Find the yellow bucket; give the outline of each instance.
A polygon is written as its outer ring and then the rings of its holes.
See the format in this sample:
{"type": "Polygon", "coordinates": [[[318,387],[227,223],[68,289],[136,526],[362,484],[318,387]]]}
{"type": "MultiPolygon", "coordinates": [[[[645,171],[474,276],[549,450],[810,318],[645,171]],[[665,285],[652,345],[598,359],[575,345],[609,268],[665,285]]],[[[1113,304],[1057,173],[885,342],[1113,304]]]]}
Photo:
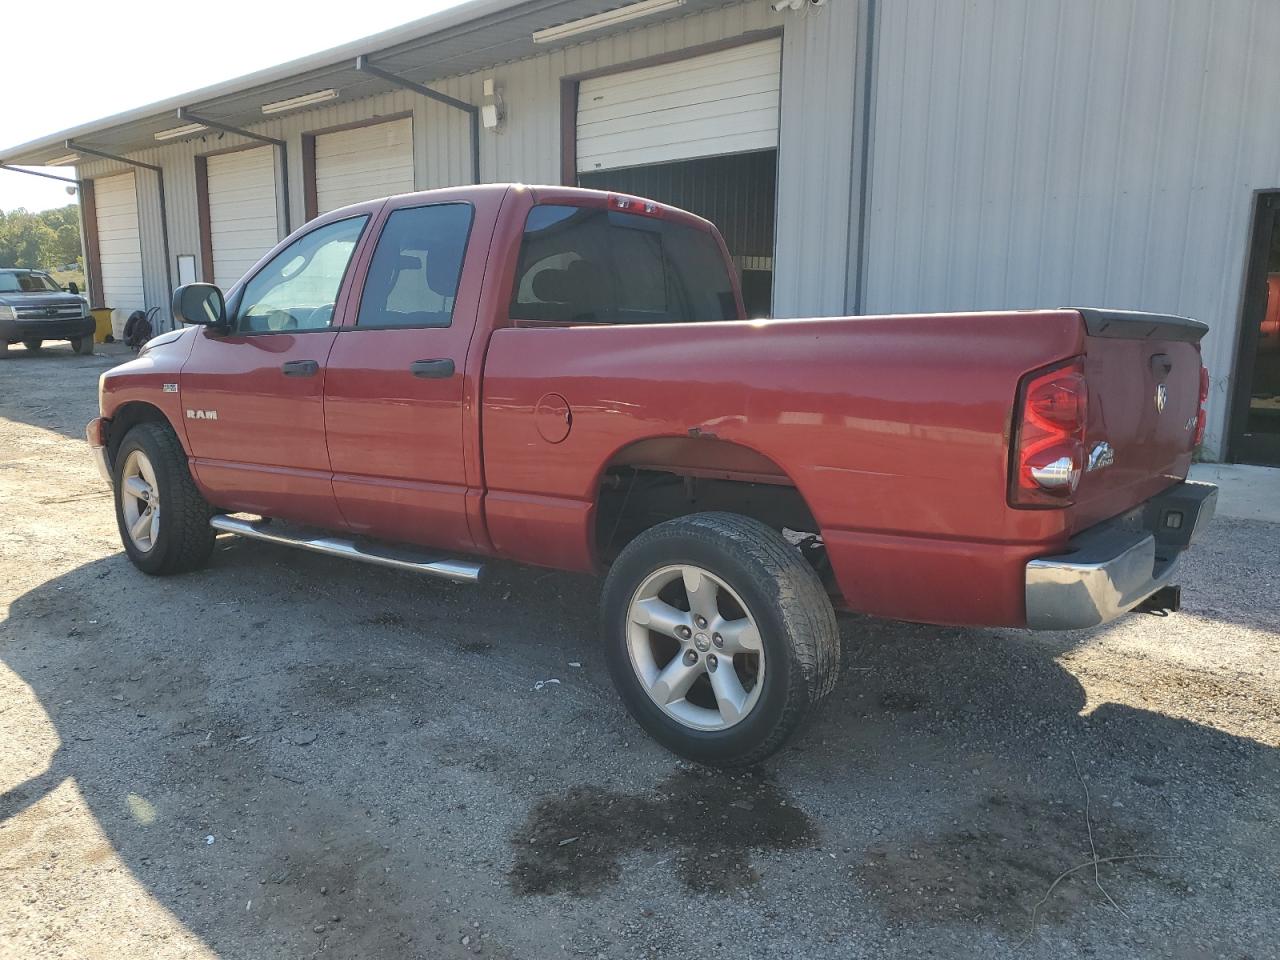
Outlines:
{"type": "Polygon", "coordinates": [[[94,339],[96,343],[104,343],[106,338],[112,331],[111,318],[112,310],[109,308],[95,308],[90,311],[95,320],[95,328],[94,339]]]}

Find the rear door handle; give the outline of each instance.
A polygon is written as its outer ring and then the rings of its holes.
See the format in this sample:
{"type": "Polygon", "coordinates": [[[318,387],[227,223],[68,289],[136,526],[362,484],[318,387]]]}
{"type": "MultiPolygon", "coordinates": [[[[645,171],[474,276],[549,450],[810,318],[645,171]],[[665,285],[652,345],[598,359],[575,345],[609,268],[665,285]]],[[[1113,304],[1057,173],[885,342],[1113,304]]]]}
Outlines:
{"type": "Polygon", "coordinates": [[[455,365],[452,359],[445,358],[443,359],[435,359],[419,360],[412,363],[409,369],[415,377],[431,379],[449,378],[455,373],[455,365]]]}
{"type": "Polygon", "coordinates": [[[319,369],[319,365],[317,361],[311,360],[296,360],[286,362],[282,365],[281,369],[285,376],[298,377],[310,377],[316,375],[319,369]]]}

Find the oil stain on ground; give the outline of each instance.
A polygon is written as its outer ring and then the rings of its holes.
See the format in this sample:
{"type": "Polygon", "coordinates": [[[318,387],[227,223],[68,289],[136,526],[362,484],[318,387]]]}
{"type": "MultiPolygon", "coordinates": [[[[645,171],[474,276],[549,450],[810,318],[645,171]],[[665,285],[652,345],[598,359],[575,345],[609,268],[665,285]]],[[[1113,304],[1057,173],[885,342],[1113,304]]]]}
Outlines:
{"type": "MultiPolygon", "coordinates": [[[[1110,909],[1095,883],[1092,868],[1082,869],[1062,880],[1045,903],[1036,906],[1062,872],[1092,859],[1082,805],[1000,793],[965,811],[956,830],[914,838],[903,844],[880,844],[869,849],[855,876],[860,886],[881,904],[886,914],[898,920],[971,923],[1023,935],[1030,932],[1033,907],[1038,924],[1059,922],[1097,908],[1110,909]]],[[[1094,807],[1092,829],[1099,856],[1135,858],[1100,864],[1099,877],[1106,890],[1121,903],[1137,884],[1163,881],[1174,893],[1185,894],[1186,884],[1178,880],[1174,861],[1157,857],[1162,851],[1159,840],[1140,827],[1126,826],[1103,815],[1094,807]]]]}
{"type": "Polygon", "coordinates": [[[515,862],[510,878],[514,891],[522,895],[561,893],[591,895],[620,879],[620,857],[632,852],[660,850],[672,852],[680,880],[693,892],[728,893],[756,883],[759,877],[748,859],[754,850],[792,849],[814,845],[817,833],[806,813],[789,804],[771,780],[755,773],[729,776],[680,771],[665,779],[650,795],[623,794],[592,787],[575,788],[563,796],[542,800],[514,836],[515,862]]]}

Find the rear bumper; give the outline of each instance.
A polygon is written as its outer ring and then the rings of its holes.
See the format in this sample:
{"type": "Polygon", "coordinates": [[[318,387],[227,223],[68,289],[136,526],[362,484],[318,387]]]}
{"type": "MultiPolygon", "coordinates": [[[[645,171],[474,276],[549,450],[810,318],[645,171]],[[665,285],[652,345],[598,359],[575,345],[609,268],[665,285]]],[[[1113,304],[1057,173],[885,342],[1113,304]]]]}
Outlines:
{"type": "Polygon", "coordinates": [[[1180,555],[1209,523],[1216,507],[1217,486],[1205,483],[1183,481],[1132,511],[1088,529],[1069,541],[1066,553],[1034,559],[1026,563],[1025,586],[1027,625],[1033,629],[1076,629],[1097,626],[1128,612],[1162,588],[1172,584],[1180,555]]]}
{"type": "Polygon", "coordinates": [[[113,483],[104,434],[105,421],[101,418],[95,418],[86,425],[86,440],[90,448],[92,457],[100,475],[109,488],[113,483]]]}
{"type": "Polygon", "coordinates": [[[18,342],[28,339],[55,340],[70,340],[93,334],[97,324],[91,315],[86,317],[49,320],[0,320],[0,340],[8,342],[18,342]]]}

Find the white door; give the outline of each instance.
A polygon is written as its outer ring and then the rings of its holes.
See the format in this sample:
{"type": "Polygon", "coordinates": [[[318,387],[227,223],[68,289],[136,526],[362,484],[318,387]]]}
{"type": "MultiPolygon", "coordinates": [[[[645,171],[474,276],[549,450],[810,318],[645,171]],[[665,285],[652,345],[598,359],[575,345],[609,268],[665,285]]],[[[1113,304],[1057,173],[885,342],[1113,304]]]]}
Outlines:
{"type": "Polygon", "coordinates": [[[139,225],[134,173],[94,179],[94,199],[98,237],[99,260],[104,306],[129,312],[145,309],[139,225]]]}
{"type": "Polygon", "coordinates": [[[226,291],[279,240],[278,229],[274,148],[265,146],[210,157],[206,159],[210,228],[213,265],[213,282],[226,291]]]}
{"type": "Polygon", "coordinates": [[[774,148],[778,145],[781,43],[780,37],[666,64],[584,80],[579,85],[577,121],[577,168],[581,173],[774,148]]]}
{"type": "Polygon", "coordinates": [[[320,135],[315,137],[315,166],[317,213],[321,214],[348,204],[414,191],[414,163],[411,118],[404,119],[320,135]]]}

